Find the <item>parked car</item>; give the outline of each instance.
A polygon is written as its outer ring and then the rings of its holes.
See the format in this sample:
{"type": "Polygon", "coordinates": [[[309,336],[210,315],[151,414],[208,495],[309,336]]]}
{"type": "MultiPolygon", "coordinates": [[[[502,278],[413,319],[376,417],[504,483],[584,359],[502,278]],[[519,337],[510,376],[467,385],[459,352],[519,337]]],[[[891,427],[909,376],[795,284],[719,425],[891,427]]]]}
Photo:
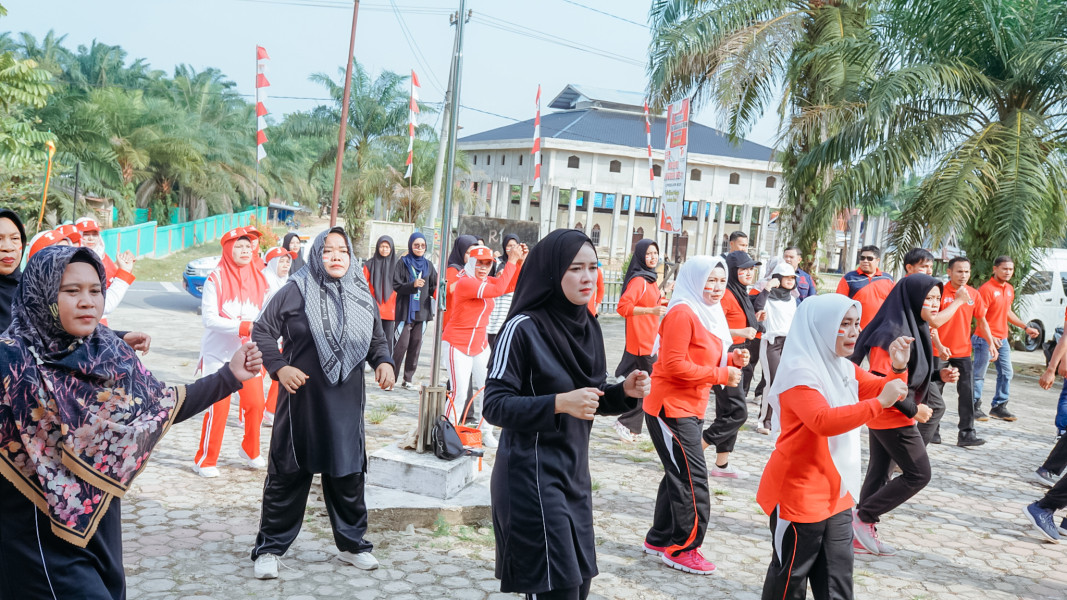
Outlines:
{"type": "Polygon", "coordinates": [[[1067,308],[1067,249],[1049,249],[1044,257],[1034,263],[1032,271],[1024,277],[1019,286],[1018,296],[1019,300],[1018,313],[1020,319],[1039,330],[1040,334],[1032,339],[1022,335],[1021,347],[1028,351],[1033,351],[1054,340],[1056,328],[1063,325],[1067,308]]]}
{"type": "Polygon", "coordinates": [[[206,279],[210,274],[218,265],[221,259],[220,255],[200,258],[189,262],[183,274],[183,285],[187,292],[198,299],[202,298],[203,288],[206,279]]]}

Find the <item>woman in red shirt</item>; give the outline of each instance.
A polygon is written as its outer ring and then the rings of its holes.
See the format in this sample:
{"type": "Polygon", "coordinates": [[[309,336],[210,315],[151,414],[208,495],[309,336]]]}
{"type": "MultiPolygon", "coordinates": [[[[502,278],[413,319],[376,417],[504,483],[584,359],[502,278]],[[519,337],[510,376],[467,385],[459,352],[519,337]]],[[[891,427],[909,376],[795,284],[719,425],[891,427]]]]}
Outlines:
{"type": "Polygon", "coordinates": [[[851,599],[853,563],[851,509],[860,489],[861,442],[858,427],[875,419],[906,393],[905,376],[912,339],[900,336],[889,345],[888,355],[897,374],[887,378],[870,374],[848,360],[853,353],[860,333],[861,304],[837,293],[808,298],[798,309],[784,347],[777,376],[767,391],[767,399],[772,405],[775,428],[782,431],[763,473],[757,495],[758,504],[769,516],[774,550],[764,583],[763,598],[804,600],[809,581],[816,598],[851,599]]]}
{"type": "Polygon", "coordinates": [[[398,259],[395,252],[394,242],[390,236],[382,236],[377,240],[375,254],[365,262],[363,267],[364,275],[369,285],[370,292],[377,305],[385,338],[388,342],[390,355],[393,351],[395,326],[396,294],[393,288],[393,278],[398,259]]]}
{"type": "MultiPolygon", "coordinates": [[[[660,320],[667,310],[663,303],[662,295],[656,284],[658,277],[656,270],[659,260],[659,248],[654,240],[644,239],[637,243],[624,279],[622,292],[617,307],[617,313],[625,319],[625,349],[621,360],[615,371],[615,378],[624,377],[636,369],[651,374],[656,359],[653,349],[660,320]]],[[[644,412],[639,404],[636,408],[620,416],[614,426],[619,438],[626,442],[631,442],[641,433],[644,420],[644,412]]]]}
{"type": "Polygon", "coordinates": [[[935,366],[931,336],[928,322],[938,313],[943,285],[941,281],[919,272],[901,279],[890,292],[874,317],[864,328],[851,359],[857,364],[868,357],[871,373],[886,375],[900,371],[895,361],[891,365],[889,350],[893,341],[902,335],[913,338],[916,344],[908,362],[908,395],[876,419],[868,423],[870,444],[868,467],[853,521],[857,549],[880,555],[893,555],[896,550],[878,538],[875,526],[881,516],[902,504],[923,489],[930,482],[931,470],[926,447],[915,423],[928,421],[933,412],[926,400],[933,381],[956,382],[959,373],[954,366],[937,371],[935,366]],[[890,480],[893,463],[900,467],[902,474],[890,480]]]}
{"type": "Polygon", "coordinates": [[[646,553],[662,556],[661,560],[670,567],[687,572],[705,575],[715,571],[715,566],[704,558],[701,552],[710,510],[706,464],[701,443],[704,417],[712,385],[738,386],[747,357],[740,351],[730,352],[731,339],[726,320],[719,303],[726,291],[727,273],[724,261],[720,257],[696,256],[684,263],[678,273],[678,282],[662,323],[656,345],[660,358],[652,379],[652,389],[643,404],[649,435],[663,464],[664,474],[657,496],[653,525],[646,535],[644,545],[646,553]]]}

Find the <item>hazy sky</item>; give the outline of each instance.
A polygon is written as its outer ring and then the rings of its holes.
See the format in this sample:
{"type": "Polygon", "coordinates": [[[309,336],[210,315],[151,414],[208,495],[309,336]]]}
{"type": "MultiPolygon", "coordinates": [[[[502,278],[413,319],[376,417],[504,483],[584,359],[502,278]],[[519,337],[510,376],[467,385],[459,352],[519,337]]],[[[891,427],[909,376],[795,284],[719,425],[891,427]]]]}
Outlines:
{"type": "MultiPolygon", "coordinates": [[[[238,84],[241,93],[254,94],[255,45],[263,45],[272,56],[268,75],[271,85],[268,108],[275,116],[321,104],[326,92],[308,81],[309,74],[322,71],[336,77],[346,58],[353,3],[343,0],[39,0],[0,0],[10,13],[0,21],[0,31],[29,32],[41,39],[50,29],[65,35],[67,48],[98,41],[122,46],[132,58],[145,57],[153,68],[171,72],[176,64],[187,63],[199,70],[215,66],[238,84]]],[[[543,107],[568,83],[637,91],[644,90],[649,35],[646,23],[649,0],[467,0],[475,15],[466,26],[460,124],[467,135],[533,117],[536,85],[543,86],[543,107]]],[[[448,15],[459,8],[459,0],[377,0],[360,3],[355,58],[374,75],[384,69],[405,73],[414,68],[422,83],[421,100],[439,103],[447,80],[453,34],[448,15]]],[[[753,141],[771,146],[777,126],[776,119],[767,117],[748,136],[753,141]]],[[[716,127],[718,119],[712,110],[704,110],[695,120],[716,127]]]]}

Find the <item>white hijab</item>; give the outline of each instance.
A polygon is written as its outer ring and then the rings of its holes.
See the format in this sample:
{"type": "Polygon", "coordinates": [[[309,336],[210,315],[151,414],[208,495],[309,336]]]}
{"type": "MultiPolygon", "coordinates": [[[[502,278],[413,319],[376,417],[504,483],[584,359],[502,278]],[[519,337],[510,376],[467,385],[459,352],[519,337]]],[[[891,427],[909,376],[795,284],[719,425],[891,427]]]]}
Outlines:
{"type": "Polygon", "coordinates": [[[267,301],[288,281],[288,272],[285,277],[278,275],[278,268],[281,257],[289,255],[280,255],[273,258],[269,261],[261,272],[264,276],[268,285],[268,290],[263,305],[266,306],[267,301]]]}
{"type": "MultiPolygon", "coordinates": [[[[810,297],[800,304],[788,334],[774,382],[766,393],[766,398],[773,409],[773,430],[780,430],[780,393],[797,386],[807,386],[821,393],[831,407],[847,406],[858,402],[858,383],[855,377],[855,363],[836,354],[836,341],[841,321],[851,307],[861,312],[861,304],[837,293],[810,297]]],[[[850,493],[854,501],[858,501],[861,483],[861,446],[859,428],[828,438],[829,451],[842,482],[840,496],[850,493]]]]}
{"type": "MultiPolygon", "coordinates": [[[[729,359],[729,349],[732,344],[732,340],[725,316],[720,303],[708,304],[704,298],[704,287],[713,270],[718,267],[729,273],[725,262],[720,256],[696,256],[687,260],[678,271],[675,287],[667,309],[668,313],[676,307],[682,305],[688,306],[697,316],[701,323],[707,331],[722,340],[723,350],[719,366],[725,368],[729,359]]],[[[652,354],[657,355],[661,338],[657,335],[652,354]]]]}

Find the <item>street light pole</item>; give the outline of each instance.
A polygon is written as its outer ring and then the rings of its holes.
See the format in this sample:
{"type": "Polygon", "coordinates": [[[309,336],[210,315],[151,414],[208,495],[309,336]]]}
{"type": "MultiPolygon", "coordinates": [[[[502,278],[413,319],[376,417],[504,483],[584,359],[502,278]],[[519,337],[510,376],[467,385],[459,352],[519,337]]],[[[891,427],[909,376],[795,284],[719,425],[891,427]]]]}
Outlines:
{"type": "Polygon", "coordinates": [[[331,206],[330,227],[336,227],[343,159],[346,143],[346,128],[349,110],[352,74],[354,62],[354,51],[359,5],[359,0],[355,0],[354,5],[350,41],[344,86],[338,146],[331,206]]]}
{"type": "MultiPolygon", "coordinates": [[[[448,292],[445,274],[448,266],[448,250],[451,245],[452,221],[451,217],[453,200],[457,126],[460,103],[464,26],[467,19],[465,4],[467,0],[460,0],[460,5],[454,56],[453,77],[451,93],[451,115],[448,134],[448,152],[445,175],[444,205],[441,222],[439,270],[439,298],[444,298],[448,292]]],[[[442,317],[438,315],[435,325],[435,331],[430,382],[431,388],[437,385],[441,355],[441,339],[443,331],[442,317]]]]}

